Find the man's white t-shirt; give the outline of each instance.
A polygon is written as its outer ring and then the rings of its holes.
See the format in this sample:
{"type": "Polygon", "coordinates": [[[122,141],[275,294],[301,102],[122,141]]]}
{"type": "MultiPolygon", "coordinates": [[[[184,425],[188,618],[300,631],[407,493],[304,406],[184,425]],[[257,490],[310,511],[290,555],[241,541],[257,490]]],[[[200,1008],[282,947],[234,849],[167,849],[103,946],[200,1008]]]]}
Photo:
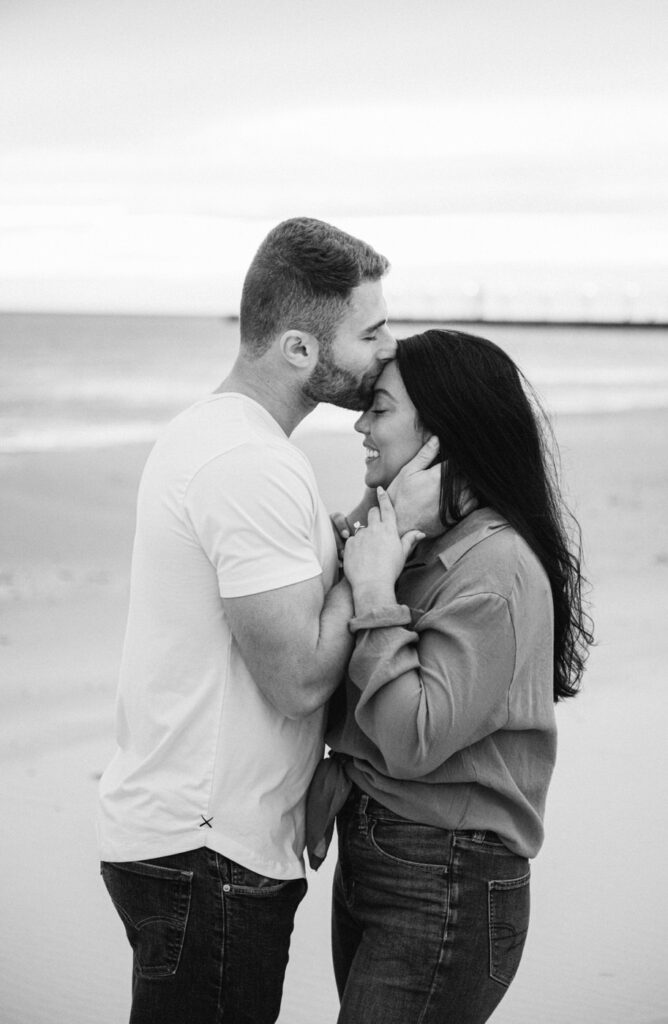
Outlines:
{"type": "Polygon", "coordinates": [[[310,463],[263,407],[242,394],[215,394],[185,411],[172,422],[150,455],[140,483],[128,622],[122,661],[117,710],[117,752],[101,779],[98,830],[102,860],[131,861],[175,854],[205,846],[263,875],[285,880],[304,875],[304,795],[323,748],[324,708],[303,719],[287,719],[270,704],[253,680],[226,621],[221,599],[264,592],[322,576],[324,592],[335,582],[337,559],[332,526],[319,496],[310,463]]]}

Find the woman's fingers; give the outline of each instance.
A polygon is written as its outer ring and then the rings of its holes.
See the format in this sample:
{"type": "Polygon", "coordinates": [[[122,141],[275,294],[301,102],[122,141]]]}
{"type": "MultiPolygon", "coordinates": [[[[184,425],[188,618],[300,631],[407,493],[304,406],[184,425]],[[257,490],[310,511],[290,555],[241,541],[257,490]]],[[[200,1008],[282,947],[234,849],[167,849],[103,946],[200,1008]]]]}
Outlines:
{"type": "Polygon", "coordinates": [[[381,518],[380,511],[378,507],[374,507],[369,510],[367,521],[367,525],[370,527],[379,522],[381,518]]]}

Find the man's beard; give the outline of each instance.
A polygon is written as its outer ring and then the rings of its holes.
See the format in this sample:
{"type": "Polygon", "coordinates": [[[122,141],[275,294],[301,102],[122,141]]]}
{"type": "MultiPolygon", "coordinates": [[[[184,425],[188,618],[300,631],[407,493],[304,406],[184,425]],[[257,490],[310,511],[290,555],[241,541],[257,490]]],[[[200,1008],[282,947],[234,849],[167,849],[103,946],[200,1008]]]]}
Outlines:
{"type": "Polygon", "coordinates": [[[382,364],[371,370],[359,381],[351,371],[339,366],[332,357],[331,350],[328,346],[321,349],[318,361],[311,375],[302,387],[303,394],[313,402],[324,402],[355,411],[364,411],[372,402],[375,382],[383,368],[382,364]]]}

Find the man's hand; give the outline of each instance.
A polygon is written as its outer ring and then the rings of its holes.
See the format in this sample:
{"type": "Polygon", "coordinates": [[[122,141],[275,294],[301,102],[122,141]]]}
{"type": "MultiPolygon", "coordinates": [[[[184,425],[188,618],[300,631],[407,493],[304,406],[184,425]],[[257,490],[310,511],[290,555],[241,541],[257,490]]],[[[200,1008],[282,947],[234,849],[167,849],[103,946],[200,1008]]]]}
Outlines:
{"type": "Polygon", "coordinates": [[[443,532],[444,527],[439,516],[442,464],[430,467],[439,450],[438,437],[432,436],[412,459],[399,472],[388,488],[388,493],[393,504],[399,533],[403,534],[410,530],[419,530],[427,536],[436,536],[443,532]]]}
{"type": "Polygon", "coordinates": [[[333,526],[334,534],[339,561],[342,561],[345,545],[347,540],[350,536],[350,530],[348,526],[348,522],[344,514],[339,512],[335,512],[330,515],[330,520],[333,526]]]}

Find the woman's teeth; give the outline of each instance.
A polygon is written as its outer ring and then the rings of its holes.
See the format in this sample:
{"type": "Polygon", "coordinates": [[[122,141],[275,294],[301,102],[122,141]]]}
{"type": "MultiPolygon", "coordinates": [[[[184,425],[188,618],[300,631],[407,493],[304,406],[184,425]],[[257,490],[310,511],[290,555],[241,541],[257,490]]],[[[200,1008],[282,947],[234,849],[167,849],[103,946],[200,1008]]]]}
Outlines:
{"type": "Polygon", "coordinates": [[[377,458],[378,458],[380,453],[376,450],[368,447],[365,449],[366,453],[366,461],[372,461],[377,458]]]}

